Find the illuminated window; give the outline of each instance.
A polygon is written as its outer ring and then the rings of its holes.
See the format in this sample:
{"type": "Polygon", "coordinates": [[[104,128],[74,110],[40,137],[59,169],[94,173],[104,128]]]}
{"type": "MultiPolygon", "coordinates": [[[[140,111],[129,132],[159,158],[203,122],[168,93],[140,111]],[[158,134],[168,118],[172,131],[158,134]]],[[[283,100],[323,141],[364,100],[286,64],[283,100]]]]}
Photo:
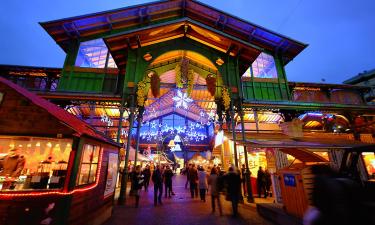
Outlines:
{"type": "Polygon", "coordinates": [[[80,45],[76,61],[75,66],[79,67],[98,68],[105,68],[106,63],[107,61],[107,67],[110,68],[117,68],[117,67],[113,59],[111,54],[108,52],[108,48],[107,47],[102,39],[91,40],[93,41],[82,42],[80,45]],[[108,63],[107,60],[107,56],[108,58],[108,63]]]}
{"type": "Polygon", "coordinates": [[[94,183],[96,180],[96,175],[98,167],[98,163],[99,157],[100,147],[98,146],[88,145],[88,144],[84,146],[81,161],[80,167],[77,179],[78,179],[77,184],[77,186],[81,185],[94,183]]]}
{"type": "Polygon", "coordinates": [[[21,136],[6,136],[0,135],[0,190],[13,190],[20,191],[38,189],[58,189],[63,187],[66,178],[68,161],[72,148],[72,139],[65,139],[45,138],[21,136]]]}
{"type": "Polygon", "coordinates": [[[269,55],[265,53],[261,53],[257,58],[247,70],[243,75],[243,77],[251,77],[251,75],[256,78],[277,78],[277,72],[275,62],[273,56],[269,55]]]}
{"type": "Polygon", "coordinates": [[[370,179],[375,179],[375,153],[373,152],[363,152],[362,155],[365,165],[367,171],[369,175],[370,179]]]}

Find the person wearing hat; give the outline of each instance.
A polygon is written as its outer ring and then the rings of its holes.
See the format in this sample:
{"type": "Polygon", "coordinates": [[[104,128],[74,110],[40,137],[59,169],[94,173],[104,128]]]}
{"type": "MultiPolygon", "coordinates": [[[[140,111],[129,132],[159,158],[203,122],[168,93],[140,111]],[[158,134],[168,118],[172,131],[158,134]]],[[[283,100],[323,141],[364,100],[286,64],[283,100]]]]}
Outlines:
{"type": "Polygon", "coordinates": [[[25,160],[24,156],[19,154],[19,152],[17,148],[13,148],[11,149],[10,149],[8,154],[5,156],[3,160],[0,160],[0,176],[15,177],[16,177],[20,176],[23,169],[25,165],[25,160]]]}

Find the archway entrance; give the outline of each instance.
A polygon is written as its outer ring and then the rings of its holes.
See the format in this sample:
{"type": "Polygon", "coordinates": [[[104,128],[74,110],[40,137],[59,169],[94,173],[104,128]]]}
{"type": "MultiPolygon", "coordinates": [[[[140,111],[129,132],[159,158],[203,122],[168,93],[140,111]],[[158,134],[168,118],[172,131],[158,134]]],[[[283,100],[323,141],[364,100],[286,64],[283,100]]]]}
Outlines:
{"type": "Polygon", "coordinates": [[[150,77],[150,88],[147,94],[147,99],[144,104],[145,108],[142,125],[140,129],[140,137],[139,141],[140,151],[147,149],[152,154],[162,154],[167,155],[170,159],[181,158],[186,162],[195,154],[209,155],[208,152],[212,150],[212,146],[215,126],[216,110],[215,96],[218,83],[222,82],[217,68],[214,63],[204,56],[196,52],[187,50],[174,50],[165,53],[153,60],[147,68],[146,75],[150,77]],[[211,82],[214,87],[214,91],[208,89],[207,82],[211,82]],[[214,82],[209,80],[214,77],[214,82]]]}

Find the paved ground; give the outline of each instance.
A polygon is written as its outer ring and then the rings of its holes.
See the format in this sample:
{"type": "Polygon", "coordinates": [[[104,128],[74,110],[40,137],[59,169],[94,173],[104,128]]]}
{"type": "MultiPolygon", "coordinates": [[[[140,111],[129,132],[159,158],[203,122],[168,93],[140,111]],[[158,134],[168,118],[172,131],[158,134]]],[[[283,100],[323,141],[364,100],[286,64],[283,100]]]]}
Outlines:
{"type": "Polygon", "coordinates": [[[242,205],[239,206],[239,216],[236,218],[232,218],[231,213],[231,207],[230,202],[226,201],[222,198],[223,211],[224,215],[220,216],[218,212],[214,214],[211,213],[211,205],[210,198],[209,195],[205,203],[201,202],[199,198],[191,199],[189,190],[184,187],[186,177],[181,175],[174,176],[174,183],[173,187],[176,195],[171,198],[163,198],[163,206],[153,206],[153,187],[150,183],[149,192],[141,191],[141,199],[139,208],[134,208],[134,197],[127,196],[127,204],[124,206],[116,206],[112,218],[104,224],[107,225],[121,225],[125,224],[134,225],[206,225],[214,224],[221,225],[243,225],[247,224],[258,225],[273,225],[272,223],[261,218],[256,211],[255,207],[242,205]]]}

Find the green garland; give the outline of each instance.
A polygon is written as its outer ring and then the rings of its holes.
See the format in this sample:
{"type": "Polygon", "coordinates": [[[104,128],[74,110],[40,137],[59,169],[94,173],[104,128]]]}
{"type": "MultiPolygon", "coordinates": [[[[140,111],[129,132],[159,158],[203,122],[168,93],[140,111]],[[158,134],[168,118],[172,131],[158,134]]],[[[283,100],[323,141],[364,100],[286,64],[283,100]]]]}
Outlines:
{"type": "Polygon", "coordinates": [[[176,84],[178,88],[183,88],[182,76],[181,69],[181,65],[179,64],[177,64],[175,68],[175,74],[176,84]]]}
{"type": "Polygon", "coordinates": [[[188,75],[187,90],[187,95],[190,96],[191,96],[192,91],[194,86],[194,71],[195,70],[191,69],[188,71],[188,75]]]}
{"type": "Polygon", "coordinates": [[[149,89],[149,85],[146,83],[149,83],[150,80],[151,79],[146,76],[143,80],[139,81],[137,85],[137,105],[141,107],[142,107],[146,104],[145,103],[148,93],[149,89]]]}
{"type": "Polygon", "coordinates": [[[222,99],[224,107],[225,110],[229,110],[230,106],[230,100],[231,102],[229,91],[227,87],[223,86],[222,91],[222,99]]]}

